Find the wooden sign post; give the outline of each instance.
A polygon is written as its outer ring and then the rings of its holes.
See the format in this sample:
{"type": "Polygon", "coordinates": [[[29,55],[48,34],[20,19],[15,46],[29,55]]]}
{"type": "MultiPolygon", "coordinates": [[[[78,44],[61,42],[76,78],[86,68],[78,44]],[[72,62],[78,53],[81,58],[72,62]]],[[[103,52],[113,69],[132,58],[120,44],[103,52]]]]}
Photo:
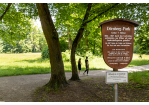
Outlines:
{"type": "MultiPolygon", "coordinates": [[[[102,45],[103,57],[105,62],[109,67],[113,68],[113,71],[118,71],[118,69],[121,69],[125,67],[131,62],[133,54],[133,50],[134,32],[134,27],[138,26],[140,24],[136,22],[131,20],[125,19],[112,19],[103,22],[99,24],[101,26],[102,34],[102,45]]],[[[114,85],[114,95],[115,95],[114,99],[117,103],[118,101],[118,85],[116,82],[114,85]]]]}

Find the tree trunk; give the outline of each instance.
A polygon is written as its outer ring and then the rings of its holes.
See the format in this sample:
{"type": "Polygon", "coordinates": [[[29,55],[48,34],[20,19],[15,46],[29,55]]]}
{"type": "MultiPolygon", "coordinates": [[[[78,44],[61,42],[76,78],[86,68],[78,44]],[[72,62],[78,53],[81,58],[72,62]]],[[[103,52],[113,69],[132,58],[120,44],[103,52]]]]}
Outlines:
{"type": "Polygon", "coordinates": [[[34,36],[34,31],[33,34],[33,51],[31,52],[35,52],[35,47],[34,36]]]}
{"type": "Polygon", "coordinates": [[[72,40],[70,34],[68,39],[69,41],[69,50],[73,49],[72,48],[72,40]]]}
{"type": "Polygon", "coordinates": [[[91,8],[92,3],[90,3],[89,2],[88,7],[86,11],[86,14],[85,15],[81,26],[78,32],[76,37],[73,42],[71,52],[71,58],[72,72],[72,76],[70,80],[80,80],[78,75],[76,63],[75,58],[75,54],[77,46],[79,42],[83,36],[84,27],[85,27],[87,23],[83,23],[88,19],[89,15],[89,10],[90,12],[91,8]]]}
{"type": "MultiPolygon", "coordinates": [[[[70,33],[70,31],[69,29],[68,35],[68,39],[69,49],[69,53],[71,51],[72,47],[72,41],[70,33]]],[[[70,58],[71,60],[71,55],[70,58]]]]}
{"type": "Polygon", "coordinates": [[[93,54],[95,54],[95,39],[94,41],[94,45],[93,54]]]}
{"type": "MultiPolygon", "coordinates": [[[[68,37],[69,49],[70,51],[72,48],[72,41],[70,33],[70,29],[69,27],[68,30],[68,37]]],[[[70,25],[68,26],[70,27],[70,25]]]]}
{"type": "Polygon", "coordinates": [[[67,83],[64,70],[64,66],[61,53],[59,40],[57,31],[56,30],[51,17],[49,9],[47,3],[38,3],[36,4],[37,6],[39,15],[43,31],[44,34],[48,45],[49,50],[49,54],[51,67],[51,76],[50,81],[45,85],[53,88],[56,86],[60,87],[67,84],[67,83]]]}
{"type": "Polygon", "coordinates": [[[88,37],[88,32],[86,28],[85,33],[85,38],[86,50],[87,52],[89,50],[88,37]]]}

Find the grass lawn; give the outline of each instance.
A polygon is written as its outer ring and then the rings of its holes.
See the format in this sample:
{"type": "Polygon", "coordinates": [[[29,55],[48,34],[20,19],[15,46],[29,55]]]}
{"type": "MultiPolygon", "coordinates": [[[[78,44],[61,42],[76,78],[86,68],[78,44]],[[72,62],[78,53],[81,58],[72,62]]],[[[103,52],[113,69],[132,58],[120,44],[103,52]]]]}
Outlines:
{"type": "Polygon", "coordinates": [[[133,58],[131,62],[128,66],[129,67],[137,66],[144,65],[148,65],[149,63],[149,55],[142,55],[142,58],[140,58],[138,54],[133,54],[133,58]]]}
{"type": "MultiPolygon", "coordinates": [[[[50,73],[51,67],[50,69],[50,64],[48,59],[45,60],[41,59],[41,54],[39,53],[29,53],[25,54],[0,54],[0,77],[5,76],[21,75],[28,74],[35,74],[50,73]]],[[[102,57],[90,56],[89,59],[89,64],[90,70],[111,69],[105,63],[102,57]]],[[[149,55],[143,55],[142,58],[143,59],[139,58],[139,55],[135,54],[134,53],[132,61],[128,66],[130,67],[134,66],[145,65],[149,64],[149,55]]],[[[64,62],[65,71],[67,72],[71,72],[71,63],[65,60],[63,60],[64,62]]],[[[82,70],[85,70],[85,56],[83,59],[81,56],[82,60],[82,70]]],[[[76,56],[76,62],[81,57],[77,56],[76,56]]]]}
{"type": "Polygon", "coordinates": [[[41,54],[34,54],[30,53],[28,54],[0,54],[0,76],[9,76],[16,75],[31,74],[48,73],[50,72],[50,65],[49,61],[40,59],[41,54]]]}

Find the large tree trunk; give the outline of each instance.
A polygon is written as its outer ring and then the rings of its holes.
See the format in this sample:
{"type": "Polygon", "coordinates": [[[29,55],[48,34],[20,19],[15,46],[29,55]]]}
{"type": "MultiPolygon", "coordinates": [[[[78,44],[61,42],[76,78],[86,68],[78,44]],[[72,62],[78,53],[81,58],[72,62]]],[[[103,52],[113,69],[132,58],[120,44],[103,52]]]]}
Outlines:
{"type": "Polygon", "coordinates": [[[55,85],[60,86],[66,85],[67,83],[64,70],[64,65],[62,60],[62,56],[61,53],[59,40],[57,31],[56,30],[51,17],[47,3],[38,3],[36,4],[37,6],[39,15],[43,31],[44,34],[48,45],[49,50],[49,54],[51,67],[51,76],[50,80],[47,84],[47,86],[53,87],[53,89],[55,85]]]}
{"type": "Polygon", "coordinates": [[[70,80],[79,80],[79,76],[78,75],[76,63],[75,56],[76,49],[79,42],[83,36],[84,27],[85,27],[87,23],[84,22],[88,19],[89,15],[89,10],[90,12],[91,8],[92,3],[90,3],[89,2],[88,7],[86,11],[86,13],[81,26],[78,32],[76,37],[73,42],[71,52],[71,58],[72,72],[72,76],[70,80]]]}

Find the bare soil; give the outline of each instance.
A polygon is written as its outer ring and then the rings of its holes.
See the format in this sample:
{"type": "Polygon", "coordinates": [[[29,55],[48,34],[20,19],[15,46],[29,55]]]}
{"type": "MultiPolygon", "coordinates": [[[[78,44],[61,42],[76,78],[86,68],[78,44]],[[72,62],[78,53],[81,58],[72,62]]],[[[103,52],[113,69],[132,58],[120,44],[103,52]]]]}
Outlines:
{"type": "MultiPolygon", "coordinates": [[[[57,89],[53,90],[46,87],[41,87],[36,89],[36,90],[32,95],[33,101],[36,102],[113,102],[113,84],[106,84],[105,82],[105,78],[103,77],[99,78],[95,78],[85,79],[78,81],[70,81],[69,79],[69,85],[68,87],[64,87],[61,89],[57,89]]],[[[130,81],[128,82],[130,83],[122,84],[118,84],[118,101],[121,102],[149,102],[149,85],[145,85],[135,84],[130,81]]]]}

